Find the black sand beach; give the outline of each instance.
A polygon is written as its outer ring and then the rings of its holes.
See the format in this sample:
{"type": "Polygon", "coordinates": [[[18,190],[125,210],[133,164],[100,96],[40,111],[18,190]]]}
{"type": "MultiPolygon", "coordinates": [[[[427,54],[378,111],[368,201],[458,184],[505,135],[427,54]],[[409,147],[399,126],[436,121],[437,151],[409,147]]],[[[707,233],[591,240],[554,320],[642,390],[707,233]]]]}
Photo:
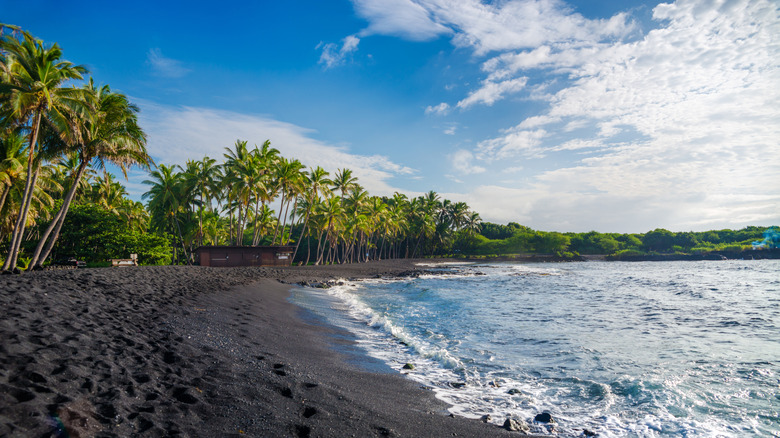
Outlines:
{"type": "Polygon", "coordinates": [[[0,277],[0,437],[190,436],[195,437],[247,436],[337,437],[404,436],[518,436],[494,425],[446,415],[446,406],[429,391],[400,375],[369,372],[350,362],[329,346],[334,329],[313,324],[301,318],[301,310],[287,301],[292,283],[319,282],[336,279],[407,275],[417,269],[412,261],[400,260],[341,266],[270,268],[144,267],[50,271],[0,277]]]}

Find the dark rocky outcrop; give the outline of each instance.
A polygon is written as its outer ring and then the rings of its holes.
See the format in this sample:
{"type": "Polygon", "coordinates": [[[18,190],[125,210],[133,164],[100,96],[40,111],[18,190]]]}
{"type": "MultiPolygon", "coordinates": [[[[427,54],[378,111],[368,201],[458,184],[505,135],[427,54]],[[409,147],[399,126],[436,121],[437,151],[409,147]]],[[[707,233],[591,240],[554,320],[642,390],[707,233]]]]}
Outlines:
{"type": "Polygon", "coordinates": [[[552,415],[546,412],[540,414],[538,414],[534,417],[534,421],[536,422],[543,423],[554,423],[556,422],[552,415]]]}
{"type": "Polygon", "coordinates": [[[511,418],[507,418],[502,427],[509,431],[521,432],[527,435],[530,431],[530,427],[523,422],[511,418]]]}

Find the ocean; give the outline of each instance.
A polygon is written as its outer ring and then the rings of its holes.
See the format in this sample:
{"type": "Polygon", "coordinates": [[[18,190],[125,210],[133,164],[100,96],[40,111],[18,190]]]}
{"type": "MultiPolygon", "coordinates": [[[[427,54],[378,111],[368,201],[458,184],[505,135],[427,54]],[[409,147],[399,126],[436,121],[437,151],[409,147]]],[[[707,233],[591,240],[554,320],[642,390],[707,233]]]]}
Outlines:
{"type": "Polygon", "coordinates": [[[301,288],[293,292],[292,300],[327,322],[352,332],[362,352],[434,391],[439,398],[451,404],[453,414],[477,419],[489,413],[492,422],[501,425],[509,417],[527,422],[534,432],[554,436],[583,436],[584,429],[603,437],[780,437],[780,260],[734,261],[691,262],[594,262],[547,264],[492,263],[431,265],[432,273],[418,278],[350,282],[328,289],[301,288]],[[541,412],[551,413],[555,424],[532,421],[541,412]],[[412,371],[402,369],[406,363],[415,365],[412,371]]]}

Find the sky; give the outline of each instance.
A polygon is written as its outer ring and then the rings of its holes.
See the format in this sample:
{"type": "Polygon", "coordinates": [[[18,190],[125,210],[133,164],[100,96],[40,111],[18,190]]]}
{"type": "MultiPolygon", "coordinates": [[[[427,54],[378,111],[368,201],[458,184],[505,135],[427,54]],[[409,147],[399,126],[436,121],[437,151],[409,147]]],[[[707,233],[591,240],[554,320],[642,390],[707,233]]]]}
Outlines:
{"type": "MultiPolygon", "coordinates": [[[[299,0],[239,2],[68,2],[44,0],[0,0],[0,22],[20,26],[47,43],[58,42],[67,60],[87,66],[95,80],[125,94],[140,107],[140,123],[148,135],[148,151],[157,163],[179,164],[209,156],[222,162],[224,151],[239,139],[259,146],[267,139],[285,156],[331,171],[349,167],[372,195],[403,193],[413,197],[432,190],[453,201],[464,201],[487,222],[516,222],[542,231],[642,233],[657,228],[681,231],[780,225],[780,14],[776,0],[579,1],[539,0],[299,0]]],[[[136,168],[125,183],[132,198],[139,200],[148,174],[136,168]]]]}

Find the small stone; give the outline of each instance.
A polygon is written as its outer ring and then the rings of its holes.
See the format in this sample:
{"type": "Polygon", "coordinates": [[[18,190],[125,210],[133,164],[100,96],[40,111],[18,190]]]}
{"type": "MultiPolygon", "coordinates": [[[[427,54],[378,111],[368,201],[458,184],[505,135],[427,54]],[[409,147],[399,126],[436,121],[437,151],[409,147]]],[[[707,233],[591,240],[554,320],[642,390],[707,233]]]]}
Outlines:
{"type": "Polygon", "coordinates": [[[508,417],[505,421],[502,427],[509,431],[514,431],[526,433],[530,432],[529,426],[524,423],[514,419],[508,417]]]}
{"type": "Polygon", "coordinates": [[[584,429],[583,432],[584,435],[588,437],[594,437],[598,435],[596,433],[591,431],[587,429],[584,429]]]}
{"type": "Polygon", "coordinates": [[[545,413],[538,414],[534,417],[534,421],[536,422],[545,423],[554,423],[556,422],[552,416],[551,415],[551,414],[545,412],[545,413]]]}
{"type": "Polygon", "coordinates": [[[481,417],[480,420],[485,423],[489,423],[492,419],[491,415],[490,414],[486,414],[481,417]]]}
{"type": "Polygon", "coordinates": [[[466,383],[460,382],[449,382],[450,386],[457,389],[462,388],[466,386],[466,383]]]}
{"type": "Polygon", "coordinates": [[[403,366],[403,369],[408,370],[414,370],[415,368],[414,364],[408,363],[403,366]]]}
{"type": "Polygon", "coordinates": [[[513,388],[507,391],[507,393],[511,395],[521,394],[522,393],[519,389],[513,388]]]}

